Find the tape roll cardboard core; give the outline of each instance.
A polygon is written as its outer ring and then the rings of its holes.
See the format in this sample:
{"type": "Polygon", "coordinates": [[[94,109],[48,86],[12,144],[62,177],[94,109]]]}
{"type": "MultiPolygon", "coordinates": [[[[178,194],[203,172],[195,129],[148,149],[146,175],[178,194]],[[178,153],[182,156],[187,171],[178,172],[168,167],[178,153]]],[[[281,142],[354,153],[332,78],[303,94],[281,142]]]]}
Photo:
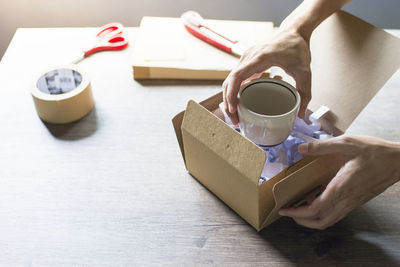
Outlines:
{"type": "Polygon", "coordinates": [[[51,123],[55,123],[59,124],[72,122],[80,119],[90,112],[94,105],[94,103],[90,83],[85,73],[75,65],[74,65],[55,68],[42,72],[35,81],[31,91],[37,112],[40,118],[44,121],[51,123]]]}

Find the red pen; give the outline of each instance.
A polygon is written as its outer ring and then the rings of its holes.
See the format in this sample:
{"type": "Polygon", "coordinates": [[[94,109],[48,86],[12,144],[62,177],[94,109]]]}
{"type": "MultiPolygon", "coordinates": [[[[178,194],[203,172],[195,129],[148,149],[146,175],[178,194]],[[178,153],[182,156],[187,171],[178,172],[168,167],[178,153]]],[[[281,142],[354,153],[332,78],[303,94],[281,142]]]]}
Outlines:
{"type": "Polygon", "coordinates": [[[236,40],[227,37],[210,28],[205,22],[199,13],[192,11],[187,11],[181,15],[185,28],[192,34],[202,40],[207,42],[212,45],[226,52],[233,54],[237,56],[241,57],[246,49],[236,40]]]}

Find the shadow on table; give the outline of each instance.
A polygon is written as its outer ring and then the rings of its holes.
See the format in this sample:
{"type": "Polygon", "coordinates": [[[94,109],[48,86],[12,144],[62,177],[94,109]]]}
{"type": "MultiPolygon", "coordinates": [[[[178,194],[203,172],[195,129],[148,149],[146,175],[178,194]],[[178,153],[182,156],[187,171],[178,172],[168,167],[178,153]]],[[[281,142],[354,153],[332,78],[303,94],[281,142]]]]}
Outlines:
{"type": "Polygon", "coordinates": [[[51,134],[55,137],[59,139],[66,140],[78,140],[87,137],[91,135],[96,131],[98,127],[97,118],[96,107],[94,107],[86,116],[79,120],[71,123],[61,124],[55,124],[43,122],[51,134]]]}
{"type": "Polygon", "coordinates": [[[346,218],[339,222],[335,225],[323,231],[310,229],[297,225],[291,218],[283,217],[263,230],[259,233],[262,238],[280,252],[282,256],[296,264],[315,264],[338,265],[342,264],[365,265],[372,265],[399,266],[400,262],[398,256],[387,254],[393,249],[388,242],[381,242],[383,238],[388,238],[379,229],[365,209],[359,208],[346,218]],[[382,244],[384,243],[388,244],[386,248],[382,244]]]}

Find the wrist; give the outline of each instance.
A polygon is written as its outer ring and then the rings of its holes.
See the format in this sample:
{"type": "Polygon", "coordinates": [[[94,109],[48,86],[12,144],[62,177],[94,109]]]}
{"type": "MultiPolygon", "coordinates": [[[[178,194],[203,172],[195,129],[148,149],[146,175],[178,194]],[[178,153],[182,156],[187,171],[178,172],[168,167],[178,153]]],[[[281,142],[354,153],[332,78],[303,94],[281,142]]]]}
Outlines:
{"type": "Polygon", "coordinates": [[[283,21],[279,29],[280,33],[284,31],[294,33],[300,36],[308,43],[309,43],[311,36],[312,33],[315,27],[312,24],[314,23],[303,17],[297,16],[293,18],[289,17],[283,21]]]}
{"type": "Polygon", "coordinates": [[[332,14],[337,11],[347,3],[351,0],[304,0],[282,23],[279,30],[293,30],[297,32],[305,40],[309,43],[312,33],[317,26],[328,17],[332,14]]]}
{"type": "Polygon", "coordinates": [[[397,179],[400,180],[400,142],[396,142],[386,141],[386,146],[389,152],[388,159],[391,163],[394,168],[395,168],[395,174],[397,179]]]}
{"type": "Polygon", "coordinates": [[[393,142],[394,146],[395,153],[394,151],[395,157],[394,162],[395,166],[397,169],[397,173],[398,177],[396,178],[400,179],[400,142],[393,142]]]}

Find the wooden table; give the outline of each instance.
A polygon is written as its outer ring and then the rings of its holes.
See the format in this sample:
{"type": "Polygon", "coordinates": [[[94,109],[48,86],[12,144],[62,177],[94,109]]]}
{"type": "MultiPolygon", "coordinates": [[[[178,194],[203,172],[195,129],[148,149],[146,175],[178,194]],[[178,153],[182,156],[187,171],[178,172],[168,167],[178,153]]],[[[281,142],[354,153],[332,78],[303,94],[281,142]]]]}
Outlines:
{"type": "MultiPolygon", "coordinates": [[[[0,65],[0,266],[93,266],[170,265],[266,264],[287,265],[303,264],[334,265],[346,263],[350,265],[400,265],[400,183],[396,184],[384,193],[352,213],[336,225],[324,231],[312,230],[298,226],[290,219],[284,217],[259,234],[186,172],[170,119],[185,107],[188,99],[201,100],[220,90],[220,84],[213,82],[193,82],[151,81],[140,83],[133,80],[130,63],[136,28],[127,29],[132,43],[127,50],[116,52],[104,52],[91,56],[80,64],[90,74],[96,106],[90,114],[78,122],[66,125],[48,125],[38,118],[28,89],[35,75],[43,69],[67,60],[70,52],[78,51],[96,30],[91,28],[69,29],[19,29],[16,34],[0,65]]],[[[400,71],[398,71],[367,107],[349,130],[353,133],[369,134],[400,141],[400,71]]]]}

